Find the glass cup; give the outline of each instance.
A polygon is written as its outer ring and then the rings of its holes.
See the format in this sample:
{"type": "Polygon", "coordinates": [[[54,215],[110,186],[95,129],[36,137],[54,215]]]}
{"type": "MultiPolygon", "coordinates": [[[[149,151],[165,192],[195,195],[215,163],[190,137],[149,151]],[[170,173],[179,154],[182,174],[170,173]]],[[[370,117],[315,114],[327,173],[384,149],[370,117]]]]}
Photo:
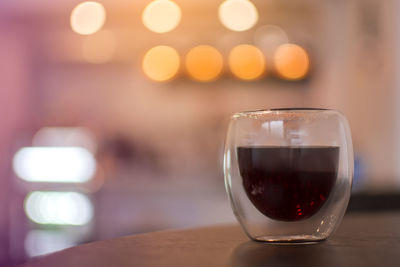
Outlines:
{"type": "Polygon", "coordinates": [[[341,221],[347,207],[350,196],[353,174],[353,153],[350,129],[346,118],[339,112],[334,110],[303,108],[299,109],[277,109],[243,112],[232,115],[226,138],[224,160],[225,185],[235,215],[246,234],[252,239],[258,241],[287,243],[294,242],[310,242],[324,240],[335,230],[341,221]]]}

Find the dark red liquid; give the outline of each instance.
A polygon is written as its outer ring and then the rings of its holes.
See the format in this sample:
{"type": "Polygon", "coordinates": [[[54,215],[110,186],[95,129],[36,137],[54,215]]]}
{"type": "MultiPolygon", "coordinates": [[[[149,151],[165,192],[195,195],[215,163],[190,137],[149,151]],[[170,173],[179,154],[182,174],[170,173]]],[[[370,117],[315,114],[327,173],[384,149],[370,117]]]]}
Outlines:
{"type": "Polygon", "coordinates": [[[339,147],[237,147],[239,168],[243,181],[243,186],[248,197],[255,207],[266,216],[273,219],[285,221],[295,221],[308,218],[315,214],[327,200],[335,183],[337,175],[339,154],[339,147]]]}

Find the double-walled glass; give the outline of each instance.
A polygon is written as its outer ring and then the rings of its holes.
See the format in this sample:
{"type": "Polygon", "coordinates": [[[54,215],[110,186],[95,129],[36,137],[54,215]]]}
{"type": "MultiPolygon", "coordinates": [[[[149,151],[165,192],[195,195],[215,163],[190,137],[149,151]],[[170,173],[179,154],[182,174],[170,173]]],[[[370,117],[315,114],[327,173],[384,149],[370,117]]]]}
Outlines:
{"type": "Polygon", "coordinates": [[[274,109],[237,113],[231,119],[226,139],[224,161],[225,185],[234,213],[246,234],[253,240],[272,242],[307,242],[324,240],[332,233],[341,221],[347,207],[350,195],[353,175],[353,151],[350,130],[346,119],[339,111],[320,109],[274,109]]]}

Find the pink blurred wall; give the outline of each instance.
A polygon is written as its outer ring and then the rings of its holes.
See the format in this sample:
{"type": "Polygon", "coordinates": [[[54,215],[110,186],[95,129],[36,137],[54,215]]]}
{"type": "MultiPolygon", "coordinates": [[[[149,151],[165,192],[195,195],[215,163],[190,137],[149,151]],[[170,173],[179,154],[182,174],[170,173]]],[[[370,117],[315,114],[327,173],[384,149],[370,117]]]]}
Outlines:
{"type": "Polygon", "coordinates": [[[16,141],[15,136],[23,129],[22,126],[28,124],[26,113],[28,109],[30,92],[28,93],[30,72],[29,61],[30,56],[27,54],[26,41],[23,35],[18,33],[18,29],[14,29],[3,24],[0,28],[0,112],[0,264],[6,260],[10,249],[9,232],[9,211],[12,197],[11,186],[12,182],[9,177],[12,177],[11,162],[12,156],[16,146],[16,141]]]}

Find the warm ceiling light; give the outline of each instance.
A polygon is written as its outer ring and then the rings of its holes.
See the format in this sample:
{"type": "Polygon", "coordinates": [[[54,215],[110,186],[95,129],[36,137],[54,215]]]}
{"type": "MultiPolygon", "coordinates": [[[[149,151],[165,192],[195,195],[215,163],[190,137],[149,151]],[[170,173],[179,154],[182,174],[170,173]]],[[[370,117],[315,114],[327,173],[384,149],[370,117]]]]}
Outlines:
{"type": "Polygon", "coordinates": [[[87,36],[83,43],[82,50],[82,55],[85,60],[90,63],[97,64],[105,63],[110,60],[111,60],[114,55],[116,48],[116,43],[115,38],[112,32],[103,30],[93,35],[87,36]]]}
{"type": "Polygon", "coordinates": [[[275,52],[274,57],[274,61],[276,70],[281,77],[285,79],[292,80],[298,80],[304,78],[308,72],[310,64],[309,57],[306,51],[301,47],[295,44],[284,44],[279,46],[275,52]]]}
{"type": "Polygon", "coordinates": [[[216,79],[221,72],[223,67],[223,60],[222,56],[219,51],[215,48],[211,46],[207,45],[201,45],[195,47],[190,50],[186,56],[186,68],[190,76],[194,79],[200,81],[211,81],[216,79]]]}
{"type": "Polygon", "coordinates": [[[253,27],[257,23],[258,19],[258,13],[256,8],[253,3],[247,0],[226,0],[220,5],[219,10],[219,18],[223,25],[229,29],[235,31],[244,31],[249,29],[253,27]]]}
{"type": "Polygon", "coordinates": [[[106,12],[102,4],[95,2],[89,1],[87,2],[83,2],[79,4],[72,10],[70,18],[70,23],[73,31],[79,34],[86,35],[92,34],[100,30],[104,24],[106,16],[106,12]]]}
{"type": "Polygon", "coordinates": [[[154,32],[161,33],[165,33],[170,31],[177,27],[180,21],[181,17],[181,9],[177,4],[172,1],[168,0],[155,0],[147,5],[143,12],[142,17],[143,24],[150,30],[154,32]]]}
{"type": "Polygon", "coordinates": [[[179,55],[177,51],[171,47],[167,46],[157,46],[150,49],[145,55],[143,59],[142,66],[144,72],[150,79],[161,82],[170,80],[176,75],[179,69],[180,64],[180,60],[179,55]]]}
{"type": "Polygon", "coordinates": [[[263,54],[256,46],[243,44],[237,46],[232,49],[229,55],[229,66],[233,74],[239,78],[245,80],[253,80],[259,78],[265,71],[265,60],[263,54]]]}

